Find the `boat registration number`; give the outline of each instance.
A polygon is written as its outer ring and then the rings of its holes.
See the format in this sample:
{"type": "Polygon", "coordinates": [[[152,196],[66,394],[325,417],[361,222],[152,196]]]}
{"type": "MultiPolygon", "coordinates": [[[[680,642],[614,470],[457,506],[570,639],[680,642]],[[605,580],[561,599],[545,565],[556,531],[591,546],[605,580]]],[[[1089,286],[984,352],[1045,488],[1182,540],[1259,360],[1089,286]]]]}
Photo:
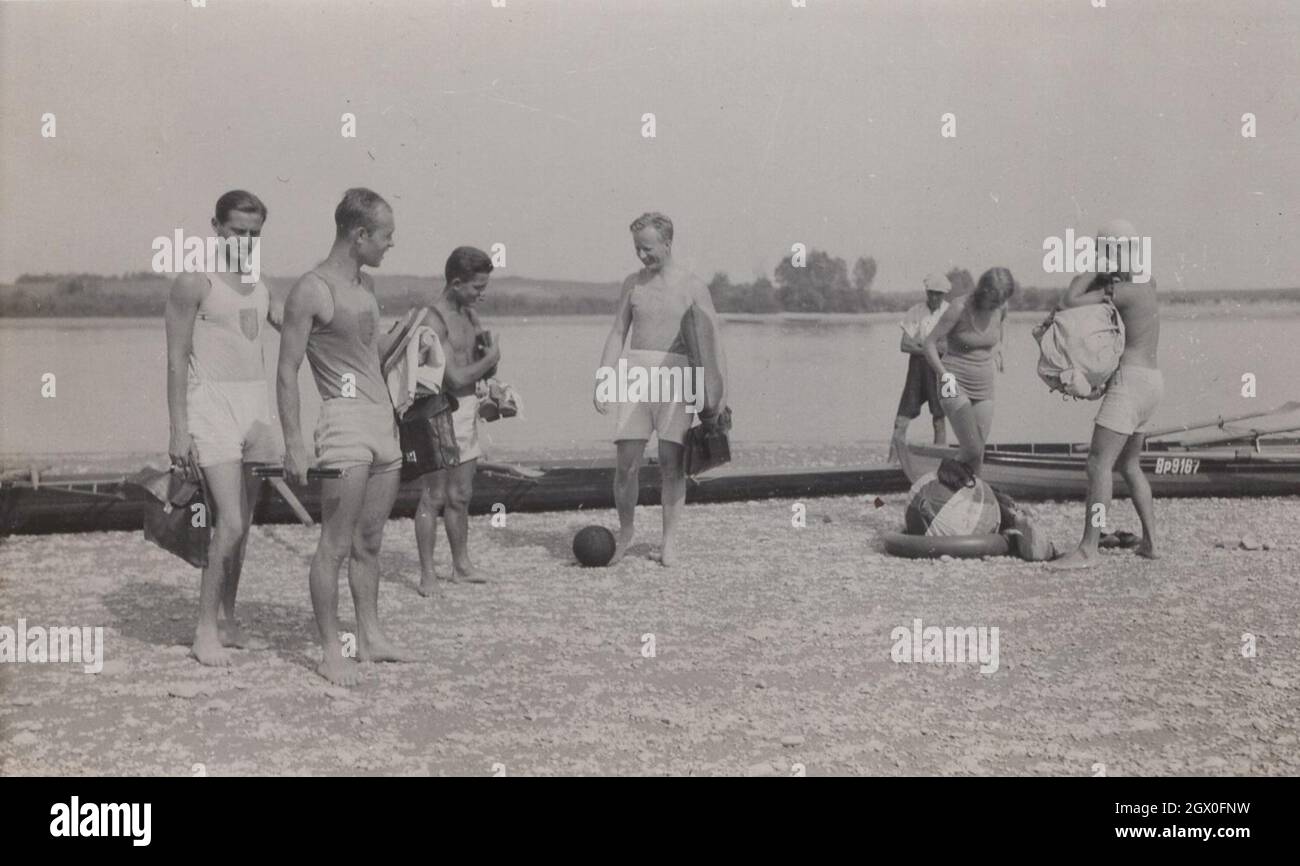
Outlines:
{"type": "Polygon", "coordinates": [[[1155,465],[1155,474],[1173,474],[1188,475],[1197,473],[1201,460],[1191,458],[1171,458],[1157,457],[1155,465]]]}

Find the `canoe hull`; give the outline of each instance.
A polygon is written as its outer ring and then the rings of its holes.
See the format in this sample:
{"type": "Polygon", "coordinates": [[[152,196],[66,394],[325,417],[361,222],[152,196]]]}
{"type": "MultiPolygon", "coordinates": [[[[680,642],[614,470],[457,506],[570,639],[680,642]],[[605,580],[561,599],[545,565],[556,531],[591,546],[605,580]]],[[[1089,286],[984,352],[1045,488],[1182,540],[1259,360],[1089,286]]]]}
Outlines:
{"type": "MultiPolygon", "coordinates": [[[[41,533],[138,530],[143,526],[144,492],[120,480],[95,483],[95,494],[88,494],[90,479],[50,478],[41,488],[9,484],[0,489],[0,535],[14,533],[41,533]]],[[[594,460],[581,464],[541,465],[531,477],[511,467],[495,465],[481,466],[476,476],[470,510],[474,514],[492,513],[498,504],[509,513],[519,512],[613,508],[614,467],[594,460]]],[[[829,470],[819,469],[750,472],[724,467],[688,481],[687,503],[703,503],[775,498],[888,493],[906,490],[910,484],[900,469],[877,466],[857,466],[829,470]]],[[[253,519],[257,524],[298,522],[292,508],[265,483],[253,519]]],[[[657,465],[648,462],[639,470],[639,505],[658,505],[660,477],[657,465]]],[[[391,516],[408,519],[414,515],[422,492],[419,480],[403,484],[391,516]]],[[[294,491],[314,520],[320,520],[320,483],[314,480],[305,487],[294,487],[294,491]]]]}
{"type": "MultiPolygon", "coordinates": [[[[1275,455],[1254,453],[1249,449],[1167,449],[1145,450],[1140,462],[1155,497],[1200,497],[1287,496],[1300,494],[1300,451],[1275,455]]],[[[990,445],[986,450],[982,477],[1000,491],[1017,499],[1036,500],[1084,499],[1087,494],[1087,454],[1076,446],[1056,445],[990,445]]],[[[934,470],[944,457],[956,458],[957,448],[909,444],[909,468],[914,478],[934,470]]],[[[1114,496],[1129,497],[1128,485],[1119,473],[1114,474],[1114,496]]]]}

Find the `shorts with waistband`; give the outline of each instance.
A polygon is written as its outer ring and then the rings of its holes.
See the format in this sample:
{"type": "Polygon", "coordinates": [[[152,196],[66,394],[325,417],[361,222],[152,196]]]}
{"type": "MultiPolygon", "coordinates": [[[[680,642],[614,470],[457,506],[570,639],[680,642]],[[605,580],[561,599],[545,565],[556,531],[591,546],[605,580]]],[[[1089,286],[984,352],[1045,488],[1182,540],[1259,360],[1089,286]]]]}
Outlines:
{"type": "Polygon", "coordinates": [[[937,376],[924,357],[917,355],[909,355],[909,363],[903,392],[898,406],[897,417],[911,419],[917,418],[920,414],[922,405],[927,405],[932,419],[939,420],[945,418],[941,403],[937,376]]]}
{"type": "Polygon", "coordinates": [[[658,391],[669,380],[661,376],[662,371],[681,370],[680,374],[671,378],[672,383],[683,383],[679,389],[675,384],[668,389],[676,393],[659,393],[650,395],[644,400],[632,401],[624,400],[618,401],[615,442],[626,440],[648,440],[652,432],[657,433],[659,440],[683,444],[687,433],[697,416],[694,405],[685,402],[686,377],[690,376],[695,389],[702,388],[703,382],[698,380],[688,358],[680,354],[660,351],[629,349],[626,354],[630,382],[633,369],[638,368],[645,371],[636,375],[659,380],[658,391]],[[659,400],[651,403],[649,396],[658,396],[659,400]]]}
{"type": "Polygon", "coordinates": [[[211,382],[200,379],[189,382],[187,396],[187,408],[189,432],[194,441],[200,468],[231,462],[260,463],[279,463],[283,453],[279,437],[270,422],[269,397],[266,381],[211,382]]]}
{"type": "Polygon", "coordinates": [[[1131,435],[1142,430],[1152,417],[1162,398],[1164,388],[1162,372],[1158,369],[1121,365],[1115,374],[1105,395],[1095,420],[1097,425],[1124,435],[1131,435]]]}
{"type": "Polygon", "coordinates": [[[318,467],[347,470],[359,466],[368,466],[372,475],[401,469],[402,459],[394,411],[390,403],[380,404],[357,398],[337,398],[327,400],[323,403],[314,436],[318,467]]]}
{"type": "Polygon", "coordinates": [[[452,414],[452,422],[459,454],[459,463],[463,464],[483,456],[478,434],[479,412],[479,399],[474,393],[463,397],[457,397],[459,407],[452,414]]]}

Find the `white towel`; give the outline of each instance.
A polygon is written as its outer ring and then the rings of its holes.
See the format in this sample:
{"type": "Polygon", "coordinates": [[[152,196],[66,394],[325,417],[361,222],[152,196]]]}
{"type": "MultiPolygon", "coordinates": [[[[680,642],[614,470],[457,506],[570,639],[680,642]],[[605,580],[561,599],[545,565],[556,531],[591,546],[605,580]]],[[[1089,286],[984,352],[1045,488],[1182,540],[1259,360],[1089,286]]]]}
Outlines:
{"type": "Polygon", "coordinates": [[[441,392],[446,366],[446,357],[437,334],[431,327],[422,325],[416,327],[402,351],[392,358],[386,373],[386,381],[395,410],[400,416],[414,402],[419,386],[433,393],[441,392]]]}

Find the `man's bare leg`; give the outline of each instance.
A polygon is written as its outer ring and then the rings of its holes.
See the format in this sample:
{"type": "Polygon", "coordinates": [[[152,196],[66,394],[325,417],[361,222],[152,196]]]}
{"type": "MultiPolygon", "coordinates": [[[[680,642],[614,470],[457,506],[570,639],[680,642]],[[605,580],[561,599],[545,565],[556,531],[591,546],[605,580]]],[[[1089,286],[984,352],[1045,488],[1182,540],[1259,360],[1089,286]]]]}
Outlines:
{"type": "Polygon", "coordinates": [[[259,650],[269,648],[269,643],[246,633],[240,625],[235,615],[235,600],[246,555],[249,533],[258,496],[263,481],[252,473],[253,465],[244,463],[243,508],[243,526],[238,557],[233,560],[226,578],[222,606],[224,618],[219,624],[222,643],[228,647],[259,650]]]}
{"type": "Polygon", "coordinates": [[[1149,483],[1141,469],[1140,458],[1145,438],[1142,433],[1135,433],[1129,437],[1119,458],[1119,469],[1129,488],[1131,500],[1138,514],[1144,536],[1135,550],[1137,555],[1150,559],[1157,559],[1161,557],[1156,548],[1156,531],[1152,492],[1149,483]]]}
{"type": "Polygon", "coordinates": [[[422,478],[423,489],[414,520],[416,538],[421,570],[421,579],[418,592],[423,596],[431,597],[435,594],[437,577],[435,563],[436,536],[439,516],[444,514],[448,470],[426,473],[422,478]]]}
{"type": "Polygon", "coordinates": [[[444,511],[444,522],[453,560],[453,581],[466,581],[480,584],[487,581],[476,570],[469,555],[468,542],[468,510],[472,494],[473,481],[478,459],[473,459],[446,470],[446,503],[444,511]]]}
{"type": "Polygon", "coordinates": [[[336,685],[353,686],[359,681],[359,673],[355,661],[344,656],[339,634],[337,605],[339,571],[351,552],[353,536],[358,524],[366,496],[369,466],[357,466],[346,469],[340,479],[322,479],[322,514],[321,535],[311,566],[309,578],[311,598],[322,651],[322,660],[316,671],[323,677],[336,685]]]}
{"type": "Polygon", "coordinates": [[[686,484],[684,465],[685,450],[682,445],[660,439],[658,445],[661,480],[661,502],[663,514],[663,543],[660,560],[663,566],[670,567],[677,563],[677,531],[684,507],[686,484]]]}
{"type": "Polygon", "coordinates": [[[906,439],[907,429],[911,420],[903,416],[896,416],[890,442],[890,448],[887,460],[891,462],[903,462],[906,448],[906,439]]]}
{"type": "Polygon", "coordinates": [[[1099,558],[1098,546],[1102,532],[1109,519],[1108,514],[1111,503],[1113,484],[1113,474],[1116,461],[1129,437],[1101,426],[1095,425],[1087,464],[1089,487],[1083,536],[1076,550],[1064,557],[1051,563],[1048,568],[1059,570],[1083,569],[1095,565],[1099,558]]]}
{"type": "Polygon", "coordinates": [[[609,564],[611,566],[617,564],[625,555],[633,540],[635,511],[639,494],[639,470],[647,440],[634,439],[616,441],[616,467],[613,492],[620,523],[615,552],[609,564]]]}
{"type": "Polygon", "coordinates": [[[369,476],[364,489],[364,500],[352,537],[349,568],[349,581],[358,620],[357,656],[359,661],[374,662],[404,662],[417,660],[418,656],[399,645],[383,633],[378,619],[379,557],[384,530],[400,487],[400,471],[391,471],[369,476]]]}
{"type": "Polygon", "coordinates": [[[211,498],[213,527],[208,552],[208,563],[201,574],[199,616],[191,653],[201,664],[212,666],[225,666],[231,664],[231,655],[222,645],[218,617],[227,579],[241,552],[245,520],[243,514],[242,463],[230,462],[201,469],[211,498]]]}
{"type": "Polygon", "coordinates": [[[933,444],[937,446],[946,446],[947,442],[947,426],[944,417],[932,418],[933,434],[933,444]]]}

